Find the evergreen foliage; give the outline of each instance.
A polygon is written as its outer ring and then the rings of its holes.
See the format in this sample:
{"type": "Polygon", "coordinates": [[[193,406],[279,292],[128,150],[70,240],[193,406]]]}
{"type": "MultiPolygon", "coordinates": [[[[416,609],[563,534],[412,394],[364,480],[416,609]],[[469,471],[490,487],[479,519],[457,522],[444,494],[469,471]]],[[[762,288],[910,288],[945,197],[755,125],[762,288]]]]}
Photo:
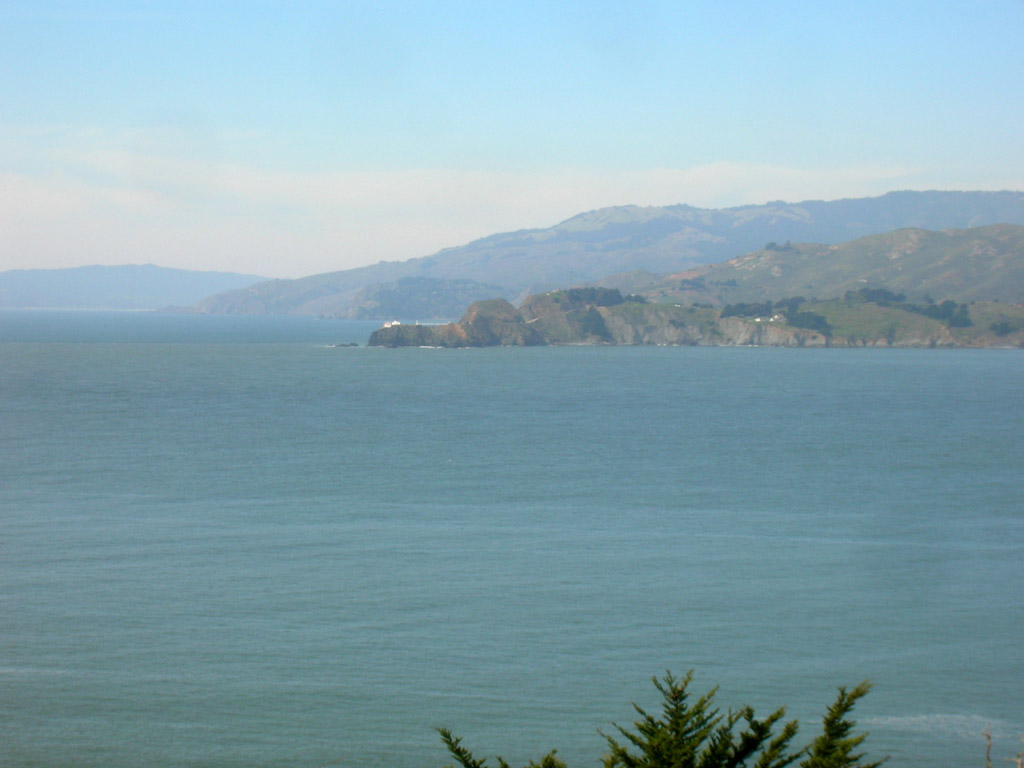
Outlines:
{"type": "Polygon", "coordinates": [[[802,311],[798,309],[801,304],[806,303],[806,299],[801,296],[782,299],[773,303],[772,301],[731,304],[724,306],[719,317],[760,317],[764,318],[779,314],[784,315],[787,324],[793,327],[816,331],[828,336],[832,334],[832,329],[825,317],[817,313],[809,311],[802,311]]]}
{"type": "MultiPolygon", "coordinates": [[[[878,768],[884,761],[862,763],[863,753],[856,753],[868,735],[854,733],[855,723],[849,716],[855,704],[871,687],[866,681],[849,691],[842,687],[823,719],[821,734],[803,749],[793,751],[790,746],[798,731],[798,721],[783,722],[786,709],[780,708],[760,720],[749,705],[723,714],[714,703],[717,687],[692,701],[688,689],[692,679],[692,671],[681,679],[669,673],[653,682],[662,697],[661,714],[655,717],[634,703],[634,708],[641,718],[634,723],[634,731],[615,725],[622,742],[604,733],[609,748],[603,760],[603,768],[783,768],[799,761],[798,768],[878,768]]],[[[461,768],[487,768],[485,759],[476,759],[447,728],[438,730],[450,754],[461,768]]],[[[525,768],[567,768],[552,749],[538,764],[531,761],[525,768]]],[[[497,768],[511,767],[499,756],[497,768]]]]}
{"type": "Polygon", "coordinates": [[[831,335],[833,329],[825,317],[818,313],[810,311],[790,311],[786,313],[786,321],[791,327],[807,329],[817,331],[827,336],[831,335]]]}
{"type": "Polygon", "coordinates": [[[607,342],[611,340],[611,335],[603,317],[594,306],[591,306],[583,316],[581,323],[581,329],[585,334],[596,337],[607,342]]]}
{"type": "MultiPolygon", "coordinates": [[[[453,736],[448,729],[439,729],[442,740],[451,755],[462,768],[486,768],[486,759],[476,759],[470,751],[461,745],[461,739],[453,736]]],[[[525,768],[567,768],[566,764],[555,756],[557,750],[552,750],[537,763],[530,761],[525,768]]],[[[498,768],[510,768],[509,764],[499,755],[497,758],[498,768]]]]}
{"type": "Polygon", "coordinates": [[[795,297],[784,298],[774,302],[774,307],[776,311],[791,312],[796,312],[801,304],[806,303],[807,299],[802,296],[793,296],[795,297]]]}
{"type": "Polygon", "coordinates": [[[848,718],[857,700],[868,693],[870,685],[865,681],[849,692],[840,686],[838,698],[829,708],[823,720],[823,731],[810,745],[808,757],[800,764],[801,768],[844,768],[848,766],[860,766],[860,768],[878,768],[884,761],[860,764],[863,754],[853,754],[867,737],[866,733],[852,735],[856,723],[848,718]]]}
{"type": "Polygon", "coordinates": [[[722,310],[721,315],[723,318],[732,316],[739,317],[767,317],[773,315],[773,303],[770,301],[761,302],[747,303],[743,302],[739,303],[726,305],[722,310]]]}
{"type": "Polygon", "coordinates": [[[902,308],[942,321],[951,327],[969,327],[973,324],[970,319],[967,304],[959,304],[947,299],[939,304],[917,305],[908,304],[902,305],[902,308]]]}
{"type": "Polygon", "coordinates": [[[1001,321],[999,322],[993,322],[990,326],[990,330],[998,336],[1004,336],[1013,332],[1017,329],[1007,321],[1001,321]]]}
{"type": "Polygon", "coordinates": [[[752,765],[758,768],[781,768],[793,762],[800,755],[786,755],[786,748],[797,731],[797,721],[785,723],[779,735],[773,738],[772,729],[784,715],[784,709],[780,708],[762,720],[755,719],[753,708],[745,707],[723,714],[713,705],[717,688],[706,693],[690,705],[687,688],[692,678],[692,671],[680,680],[667,673],[662,681],[654,679],[654,684],[663,697],[662,716],[658,719],[634,704],[641,717],[635,724],[635,734],[617,725],[617,729],[640,753],[634,754],[625,746],[606,734],[609,750],[604,762],[605,768],[715,768],[721,766],[746,766],[748,759],[758,758],[752,765]]]}
{"type": "Polygon", "coordinates": [[[945,300],[938,304],[934,303],[931,299],[927,299],[925,304],[915,304],[906,302],[904,293],[895,294],[885,289],[879,288],[863,288],[856,292],[850,291],[845,292],[844,298],[848,303],[859,302],[870,302],[882,306],[892,306],[938,320],[952,328],[964,328],[973,326],[967,303],[958,304],[950,299],[945,300]]]}

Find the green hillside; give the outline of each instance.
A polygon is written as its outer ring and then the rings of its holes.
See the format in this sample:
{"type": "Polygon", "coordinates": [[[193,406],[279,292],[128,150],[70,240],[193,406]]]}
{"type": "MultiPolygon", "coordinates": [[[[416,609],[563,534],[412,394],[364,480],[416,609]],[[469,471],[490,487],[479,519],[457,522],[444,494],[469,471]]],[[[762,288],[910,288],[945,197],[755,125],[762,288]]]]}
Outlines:
{"type": "Polygon", "coordinates": [[[1024,302],[1024,227],[1004,224],[967,229],[938,231],[907,229],[866,237],[839,245],[772,243],[757,251],[723,263],[677,273],[653,282],[644,277],[633,286],[624,280],[623,289],[634,288],[655,300],[718,305],[795,296],[830,298],[866,287],[905,293],[910,300],[937,300],[1024,302]]]}

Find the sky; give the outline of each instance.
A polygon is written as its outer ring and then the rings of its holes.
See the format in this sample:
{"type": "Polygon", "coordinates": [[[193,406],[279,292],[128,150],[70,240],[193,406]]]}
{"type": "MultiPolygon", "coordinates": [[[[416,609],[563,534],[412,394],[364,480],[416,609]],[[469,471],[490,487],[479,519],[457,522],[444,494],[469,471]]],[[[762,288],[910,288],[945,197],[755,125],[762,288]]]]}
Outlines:
{"type": "Polygon", "coordinates": [[[807,2],[602,2],[488,2],[322,2],[287,0],[138,2],[0,0],[0,270],[137,263],[288,278],[422,256],[497,232],[551,226],[578,213],[611,205],[690,205],[713,208],[768,202],[870,196],[901,189],[1024,190],[1024,0],[807,2]]]}

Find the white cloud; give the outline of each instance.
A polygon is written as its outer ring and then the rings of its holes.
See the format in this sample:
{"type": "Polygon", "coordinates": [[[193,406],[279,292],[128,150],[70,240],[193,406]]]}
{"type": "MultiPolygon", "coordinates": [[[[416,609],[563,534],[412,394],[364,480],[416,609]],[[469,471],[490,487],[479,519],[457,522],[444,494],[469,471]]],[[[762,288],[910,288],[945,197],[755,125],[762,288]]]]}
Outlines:
{"type": "MultiPolygon", "coordinates": [[[[617,171],[571,169],[537,172],[506,172],[443,170],[403,170],[299,173],[120,149],[90,149],[82,151],[61,150],[47,172],[0,174],[0,269],[69,266],[88,263],[153,263],[199,269],[222,269],[289,277],[421,256],[499,231],[549,226],[582,211],[621,204],[657,205],[684,203],[705,207],[726,207],[778,199],[795,200],[866,196],[904,188],[951,188],[955,185],[929,184],[920,170],[902,167],[803,169],[764,164],[719,163],[690,168],[617,171]]],[[[1000,188],[973,183],[959,188],[1000,188]]]]}

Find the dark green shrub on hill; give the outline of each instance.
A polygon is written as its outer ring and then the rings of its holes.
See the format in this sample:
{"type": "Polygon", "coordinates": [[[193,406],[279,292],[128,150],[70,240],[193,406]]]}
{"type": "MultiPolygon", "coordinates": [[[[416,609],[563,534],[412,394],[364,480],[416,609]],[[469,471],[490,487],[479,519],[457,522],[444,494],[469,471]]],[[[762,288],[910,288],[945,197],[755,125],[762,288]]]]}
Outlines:
{"type": "Polygon", "coordinates": [[[786,313],[786,320],[789,325],[793,327],[811,330],[819,332],[827,336],[832,334],[832,327],[824,316],[815,312],[809,311],[790,311],[786,313]]]}
{"type": "MultiPolygon", "coordinates": [[[[603,733],[609,748],[603,760],[604,768],[780,768],[796,763],[801,768],[877,768],[885,761],[862,762],[864,755],[857,752],[868,735],[854,733],[855,723],[848,718],[856,702],[868,692],[870,686],[866,681],[849,691],[842,687],[823,719],[821,732],[808,746],[794,751],[790,745],[799,730],[797,720],[783,722],[786,709],[780,708],[760,720],[749,705],[722,714],[714,701],[717,687],[691,702],[688,687],[692,679],[692,671],[680,680],[667,673],[663,679],[653,681],[662,698],[661,715],[650,714],[634,703],[634,708],[641,718],[634,723],[634,731],[615,725],[622,742],[603,733]]],[[[486,760],[476,758],[447,728],[438,730],[450,754],[461,768],[486,768],[486,760]]],[[[566,764],[556,757],[556,750],[551,750],[537,763],[530,761],[526,768],[566,768],[566,764]]],[[[500,755],[497,759],[498,768],[510,768],[500,755]]]]}
{"type": "Polygon", "coordinates": [[[938,320],[951,328],[965,328],[973,325],[969,315],[968,307],[965,303],[958,304],[951,299],[947,299],[938,304],[928,297],[924,304],[907,303],[905,293],[896,294],[884,288],[863,288],[857,291],[848,291],[843,295],[846,302],[871,302],[883,307],[892,306],[938,320]]]}
{"type": "Polygon", "coordinates": [[[806,303],[807,299],[802,296],[796,296],[777,300],[774,304],[775,310],[785,312],[796,311],[801,304],[806,303]]]}
{"type": "Polygon", "coordinates": [[[581,323],[581,330],[586,334],[590,336],[594,336],[602,340],[607,341],[611,341],[611,336],[604,319],[595,307],[591,306],[583,316],[581,323]]]}
{"type": "Polygon", "coordinates": [[[947,323],[949,327],[954,327],[963,328],[972,326],[973,324],[970,318],[967,305],[962,303],[958,307],[947,323]]]}
{"type": "Polygon", "coordinates": [[[956,302],[950,300],[946,300],[938,304],[932,303],[924,305],[907,305],[907,309],[929,317],[943,321],[947,321],[951,319],[957,307],[956,302]]]}
{"type": "Polygon", "coordinates": [[[902,304],[901,308],[941,321],[950,327],[968,327],[972,325],[967,305],[963,303],[959,304],[951,300],[947,299],[938,304],[915,305],[911,304],[902,304]]]}
{"type": "Polygon", "coordinates": [[[763,317],[770,316],[773,312],[773,305],[771,301],[764,302],[744,303],[729,304],[723,307],[721,315],[723,318],[732,316],[739,317],[763,317]]]}

